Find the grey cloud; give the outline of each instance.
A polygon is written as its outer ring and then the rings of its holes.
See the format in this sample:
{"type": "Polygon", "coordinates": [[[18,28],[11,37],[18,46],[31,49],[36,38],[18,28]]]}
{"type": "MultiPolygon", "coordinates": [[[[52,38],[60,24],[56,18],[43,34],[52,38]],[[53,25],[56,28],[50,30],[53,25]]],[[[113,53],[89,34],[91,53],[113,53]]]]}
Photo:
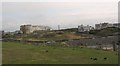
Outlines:
{"type": "Polygon", "coordinates": [[[46,25],[50,26],[55,29],[57,28],[57,25],[61,25],[61,28],[77,27],[80,24],[87,24],[94,25],[95,23],[107,21],[110,22],[117,22],[118,17],[117,14],[117,3],[113,2],[101,2],[93,3],[83,2],[85,3],[77,2],[78,3],[70,2],[38,2],[40,3],[34,2],[29,3],[25,2],[19,3],[16,2],[12,3],[6,2],[8,3],[3,3],[3,7],[2,5],[3,11],[3,16],[2,14],[3,20],[3,29],[11,31],[11,30],[15,30],[19,29],[19,26],[23,24],[34,24],[34,25],[38,24],[42,25],[46,25]],[[12,29],[7,29],[10,28],[12,29]]]}

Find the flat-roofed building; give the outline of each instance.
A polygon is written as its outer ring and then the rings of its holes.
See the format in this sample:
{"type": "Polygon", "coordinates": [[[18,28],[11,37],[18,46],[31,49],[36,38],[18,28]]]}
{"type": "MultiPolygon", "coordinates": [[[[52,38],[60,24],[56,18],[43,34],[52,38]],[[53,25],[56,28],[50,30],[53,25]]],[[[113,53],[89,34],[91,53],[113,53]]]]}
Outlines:
{"type": "Polygon", "coordinates": [[[39,25],[22,25],[21,24],[20,29],[24,34],[34,33],[32,32],[40,30],[42,31],[43,29],[43,31],[46,30],[51,30],[51,27],[47,26],[39,25]]]}
{"type": "Polygon", "coordinates": [[[97,29],[97,30],[109,27],[113,27],[113,24],[107,23],[101,23],[99,24],[95,24],[95,29],[97,29]]]}
{"type": "Polygon", "coordinates": [[[114,22],[113,27],[117,27],[120,28],[120,23],[115,23],[114,22]]]}
{"type": "Polygon", "coordinates": [[[84,32],[89,31],[94,29],[94,27],[87,25],[88,26],[81,25],[79,26],[78,27],[78,32],[84,32]]]}

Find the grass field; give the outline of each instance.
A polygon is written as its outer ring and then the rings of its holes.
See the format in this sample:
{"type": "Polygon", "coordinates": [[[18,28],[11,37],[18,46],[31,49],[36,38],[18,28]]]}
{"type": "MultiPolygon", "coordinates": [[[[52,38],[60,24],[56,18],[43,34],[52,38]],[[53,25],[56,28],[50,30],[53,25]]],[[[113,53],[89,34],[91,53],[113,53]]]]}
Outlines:
{"type": "Polygon", "coordinates": [[[3,64],[117,64],[118,62],[118,57],[117,52],[109,51],[98,50],[86,48],[74,47],[69,47],[53,46],[37,45],[32,45],[19,43],[11,42],[3,42],[2,47],[3,45],[2,53],[3,51],[2,59],[3,57],[3,64]],[[94,60],[90,58],[97,58],[97,60],[94,60]],[[107,59],[106,60],[103,58],[107,57],[107,59]]]}

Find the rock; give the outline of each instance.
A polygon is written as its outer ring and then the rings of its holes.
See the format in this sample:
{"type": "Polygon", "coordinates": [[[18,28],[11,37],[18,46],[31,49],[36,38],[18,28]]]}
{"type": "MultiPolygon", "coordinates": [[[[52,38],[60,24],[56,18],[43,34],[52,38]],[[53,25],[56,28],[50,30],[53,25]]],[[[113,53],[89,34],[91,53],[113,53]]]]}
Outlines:
{"type": "Polygon", "coordinates": [[[105,60],[107,60],[106,56],[104,59],[105,60]]]}
{"type": "Polygon", "coordinates": [[[47,52],[48,52],[48,50],[44,51],[47,52]]]}
{"type": "Polygon", "coordinates": [[[92,59],[95,60],[97,60],[97,58],[92,59]]]}

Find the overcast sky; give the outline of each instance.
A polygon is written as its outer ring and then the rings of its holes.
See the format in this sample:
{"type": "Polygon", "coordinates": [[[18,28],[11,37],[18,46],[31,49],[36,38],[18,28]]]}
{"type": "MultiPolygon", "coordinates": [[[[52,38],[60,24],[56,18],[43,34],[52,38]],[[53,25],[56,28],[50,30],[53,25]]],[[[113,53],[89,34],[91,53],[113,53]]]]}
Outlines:
{"type": "Polygon", "coordinates": [[[59,24],[61,28],[72,28],[76,27],[81,24],[87,25],[88,24],[94,26],[94,24],[103,22],[107,22],[111,23],[118,22],[118,4],[117,0],[99,0],[91,0],[93,2],[89,2],[90,0],[79,0],[79,2],[76,1],[78,0],[70,0],[60,1],[51,0],[51,2],[31,2],[4,2],[5,0],[2,3],[2,14],[0,14],[0,18],[2,16],[2,23],[2,29],[6,31],[12,31],[19,30],[20,26],[21,25],[25,24],[40,25],[46,25],[52,27],[53,29],[57,29],[57,27],[59,24]]]}

